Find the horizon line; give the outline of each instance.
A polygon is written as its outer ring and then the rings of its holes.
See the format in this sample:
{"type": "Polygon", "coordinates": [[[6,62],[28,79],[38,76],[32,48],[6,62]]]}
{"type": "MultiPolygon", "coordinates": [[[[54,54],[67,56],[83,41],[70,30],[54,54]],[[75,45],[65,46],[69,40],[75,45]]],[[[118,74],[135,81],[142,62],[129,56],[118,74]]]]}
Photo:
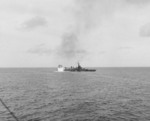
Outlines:
{"type": "MultiPolygon", "coordinates": [[[[88,66],[90,67],[86,66],[84,67],[87,68],[85,67],[90,68],[150,68],[150,66],[88,66]]],[[[51,66],[47,67],[42,66],[44,67],[17,67],[13,66],[15,67],[0,67],[1,68],[57,68],[57,66],[53,66],[49,67],[51,66]]]]}

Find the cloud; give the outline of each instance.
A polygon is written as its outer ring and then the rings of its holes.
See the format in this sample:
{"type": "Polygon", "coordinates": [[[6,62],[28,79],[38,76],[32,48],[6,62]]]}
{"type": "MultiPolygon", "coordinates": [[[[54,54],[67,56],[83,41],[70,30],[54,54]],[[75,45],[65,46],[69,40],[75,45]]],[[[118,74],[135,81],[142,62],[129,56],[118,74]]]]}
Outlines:
{"type": "Polygon", "coordinates": [[[139,32],[140,36],[145,37],[150,37],[150,23],[148,23],[144,25],[140,28],[140,34],[139,32]]]}
{"type": "Polygon", "coordinates": [[[124,0],[128,3],[138,5],[144,5],[148,3],[150,3],[150,0],[124,0]]]}
{"type": "Polygon", "coordinates": [[[51,49],[46,47],[45,44],[41,44],[37,46],[28,50],[27,52],[32,54],[43,55],[45,54],[48,55],[52,54],[52,50],[51,49]]]}
{"type": "Polygon", "coordinates": [[[132,47],[128,46],[124,46],[117,48],[120,50],[129,50],[134,49],[132,47]]]}
{"type": "Polygon", "coordinates": [[[117,8],[118,10],[119,5],[121,5],[121,4],[120,0],[115,0],[115,3],[114,0],[76,0],[76,6],[77,4],[76,11],[76,19],[78,23],[79,25],[80,23],[80,28],[85,30],[89,30],[93,28],[95,28],[100,25],[103,20],[106,20],[107,17],[111,17],[111,16],[114,12],[117,8]]]}
{"type": "Polygon", "coordinates": [[[47,24],[47,23],[46,19],[42,17],[37,16],[35,17],[34,17],[28,20],[21,24],[20,29],[23,30],[32,30],[39,27],[46,26],[47,24]]]}
{"type": "Polygon", "coordinates": [[[106,53],[106,51],[99,51],[98,54],[101,55],[106,53]]]}

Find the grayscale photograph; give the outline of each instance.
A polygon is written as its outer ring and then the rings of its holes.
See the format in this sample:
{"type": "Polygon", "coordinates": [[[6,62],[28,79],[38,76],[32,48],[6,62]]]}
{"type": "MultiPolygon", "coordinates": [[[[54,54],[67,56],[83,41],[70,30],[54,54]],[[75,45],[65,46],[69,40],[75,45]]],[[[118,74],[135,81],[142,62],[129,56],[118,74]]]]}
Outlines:
{"type": "Polygon", "coordinates": [[[150,0],[0,0],[0,121],[150,121],[150,0]]]}

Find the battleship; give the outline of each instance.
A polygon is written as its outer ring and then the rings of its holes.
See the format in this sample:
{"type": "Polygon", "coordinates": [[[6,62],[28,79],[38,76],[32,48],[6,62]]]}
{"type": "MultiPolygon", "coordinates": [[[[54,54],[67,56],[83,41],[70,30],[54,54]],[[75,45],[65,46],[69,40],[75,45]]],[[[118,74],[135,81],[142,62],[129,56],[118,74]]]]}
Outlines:
{"type": "Polygon", "coordinates": [[[78,61],[78,66],[76,67],[71,67],[73,66],[69,67],[63,67],[62,65],[58,65],[57,71],[60,72],[68,71],[73,72],[95,72],[97,70],[93,69],[89,69],[81,67],[81,66],[78,61]]]}

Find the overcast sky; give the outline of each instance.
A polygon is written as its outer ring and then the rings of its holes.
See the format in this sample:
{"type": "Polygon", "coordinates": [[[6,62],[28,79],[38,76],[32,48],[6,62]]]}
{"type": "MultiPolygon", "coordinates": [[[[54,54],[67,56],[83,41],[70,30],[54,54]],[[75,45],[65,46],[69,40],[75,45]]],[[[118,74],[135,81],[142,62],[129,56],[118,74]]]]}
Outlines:
{"type": "Polygon", "coordinates": [[[150,66],[150,13],[149,15],[150,7],[150,0],[0,0],[0,67],[54,67],[60,64],[67,66],[75,65],[78,60],[84,66],[112,67],[132,66],[150,66]]]}

